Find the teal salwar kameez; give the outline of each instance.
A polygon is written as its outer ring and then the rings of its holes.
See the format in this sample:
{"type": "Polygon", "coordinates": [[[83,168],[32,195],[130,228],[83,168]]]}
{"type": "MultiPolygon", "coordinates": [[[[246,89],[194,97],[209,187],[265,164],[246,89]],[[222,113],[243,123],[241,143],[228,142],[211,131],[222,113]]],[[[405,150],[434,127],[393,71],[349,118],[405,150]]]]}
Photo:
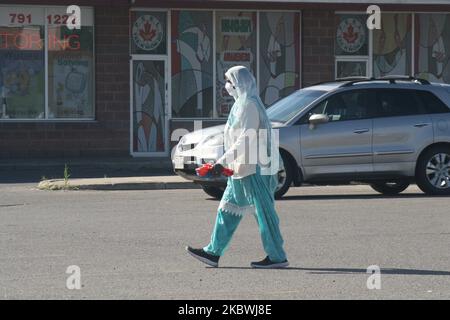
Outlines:
{"type": "Polygon", "coordinates": [[[219,207],[215,224],[209,245],[203,248],[205,251],[216,256],[222,256],[228,247],[231,239],[243,216],[247,213],[253,213],[257,221],[264,249],[272,262],[281,262],[286,260],[286,255],[283,249],[283,240],[279,228],[279,220],[274,207],[274,193],[276,185],[276,180],[273,176],[258,173],[239,179],[228,178],[228,183],[219,207]]]}
{"type": "MultiPolygon", "coordinates": [[[[241,155],[232,161],[227,160],[230,155],[240,149],[236,146],[241,144],[241,136],[233,137],[233,130],[247,130],[251,129],[260,130],[272,130],[263,105],[257,94],[256,87],[253,76],[246,69],[242,72],[242,67],[237,67],[235,71],[231,69],[227,72],[227,76],[233,79],[240,91],[239,96],[232,108],[225,128],[224,141],[226,154],[217,162],[234,169],[235,174],[228,178],[227,186],[219,205],[217,216],[210,243],[202,249],[213,256],[222,256],[228,247],[232,237],[243,217],[248,214],[253,214],[256,218],[265,252],[272,262],[281,262],[287,259],[283,246],[283,240],[279,227],[279,219],[275,210],[274,195],[277,184],[277,170],[274,172],[263,169],[259,162],[252,164],[245,163],[241,155]]],[[[267,149],[269,154],[273,157],[279,157],[278,148],[274,153],[270,140],[271,136],[269,133],[268,140],[263,143],[259,142],[259,148],[267,149]]]]}

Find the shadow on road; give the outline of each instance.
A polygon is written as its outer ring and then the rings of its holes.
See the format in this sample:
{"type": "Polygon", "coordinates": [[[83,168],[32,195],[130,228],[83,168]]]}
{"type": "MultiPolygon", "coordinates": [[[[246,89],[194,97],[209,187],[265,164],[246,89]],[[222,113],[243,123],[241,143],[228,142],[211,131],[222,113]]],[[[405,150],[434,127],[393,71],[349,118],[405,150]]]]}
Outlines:
{"type": "Polygon", "coordinates": [[[376,194],[371,195],[365,194],[338,194],[316,195],[304,195],[286,196],[281,199],[281,201],[288,200],[286,201],[293,200],[324,200],[353,199],[357,200],[364,199],[395,199],[416,198],[447,197],[449,196],[430,196],[425,194],[419,193],[410,193],[408,194],[403,194],[392,196],[388,196],[376,194]]]}
{"type": "MultiPolygon", "coordinates": [[[[311,274],[356,274],[360,273],[367,274],[367,269],[349,268],[304,268],[290,267],[279,269],[256,269],[249,267],[221,267],[217,268],[211,267],[205,267],[211,269],[224,269],[251,270],[266,270],[295,271],[306,271],[311,274]]],[[[398,275],[407,275],[444,276],[450,276],[450,271],[427,270],[411,269],[385,268],[381,268],[381,274],[398,275]]]]}
{"type": "MultiPolygon", "coordinates": [[[[298,195],[286,196],[276,201],[307,200],[331,200],[348,199],[352,200],[371,199],[396,199],[419,198],[438,198],[442,197],[447,198],[450,196],[440,196],[438,195],[432,196],[421,193],[409,193],[407,194],[402,194],[393,196],[389,196],[378,194],[330,194],[322,195],[318,194],[312,195],[298,195]]],[[[218,199],[212,198],[205,198],[205,200],[210,201],[219,201],[218,199]]]]}

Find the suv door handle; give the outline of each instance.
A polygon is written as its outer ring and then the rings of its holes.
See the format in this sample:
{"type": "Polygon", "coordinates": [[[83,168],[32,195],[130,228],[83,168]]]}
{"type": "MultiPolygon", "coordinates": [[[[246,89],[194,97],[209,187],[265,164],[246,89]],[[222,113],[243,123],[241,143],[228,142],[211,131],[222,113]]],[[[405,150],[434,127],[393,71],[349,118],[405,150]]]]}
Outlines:
{"type": "Polygon", "coordinates": [[[430,125],[430,123],[417,123],[419,124],[415,124],[414,127],[421,128],[421,127],[425,127],[430,125]]]}
{"type": "Polygon", "coordinates": [[[369,132],[369,129],[355,129],[353,132],[357,134],[361,134],[364,133],[369,132]]]}

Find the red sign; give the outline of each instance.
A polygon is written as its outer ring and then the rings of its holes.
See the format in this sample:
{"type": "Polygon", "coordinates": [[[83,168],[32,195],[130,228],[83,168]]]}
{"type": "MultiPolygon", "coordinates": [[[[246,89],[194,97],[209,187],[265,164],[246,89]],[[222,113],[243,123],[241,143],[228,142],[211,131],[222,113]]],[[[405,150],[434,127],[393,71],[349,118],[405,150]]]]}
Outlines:
{"type": "MultiPolygon", "coordinates": [[[[41,37],[40,30],[34,30],[17,28],[1,29],[0,27],[0,49],[13,50],[42,50],[44,45],[44,41],[41,37]]],[[[79,51],[81,47],[80,39],[80,35],[74,34],[60,36],[56,30],[49,30],[48,39],[48,50],[67,51],[79,51]]]]}

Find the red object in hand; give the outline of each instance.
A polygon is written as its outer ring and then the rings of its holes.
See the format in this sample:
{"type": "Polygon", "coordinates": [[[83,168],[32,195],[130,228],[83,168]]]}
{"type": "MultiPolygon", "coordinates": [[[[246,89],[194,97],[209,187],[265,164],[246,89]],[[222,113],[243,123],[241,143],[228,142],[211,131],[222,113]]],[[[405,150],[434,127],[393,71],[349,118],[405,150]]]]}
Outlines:
{"type": "Polygon", "coordinates": [[[204,164],[200,167],[196,169],[195,169],[198,176],[203,177],[207,176],[209,174],[213,167],[213,165],[209,163],[205,163],[207,164],[204,164]]]}
{"type": "MultiPolygon", "coordinates": [[[[213,164],[209,163],[205,163],[207,164],[204,164],[200,167],[196,169],[196,174],[201,177],[205,177],[212,174],[211,173],[213,168],[213,164]]],[[[226,168],[224,168],[221,173],[223,175],[227,177],[231,176],[234,174],[233,170],[226,168]]]]}
{"type": "Polygon", "coordinates": [[[224,168],[222,172],[222,176],[223,175],[227,177],[229,177],[233,175],[234,174],[233,170],[232,170],[228,168],[224,168]]]}

